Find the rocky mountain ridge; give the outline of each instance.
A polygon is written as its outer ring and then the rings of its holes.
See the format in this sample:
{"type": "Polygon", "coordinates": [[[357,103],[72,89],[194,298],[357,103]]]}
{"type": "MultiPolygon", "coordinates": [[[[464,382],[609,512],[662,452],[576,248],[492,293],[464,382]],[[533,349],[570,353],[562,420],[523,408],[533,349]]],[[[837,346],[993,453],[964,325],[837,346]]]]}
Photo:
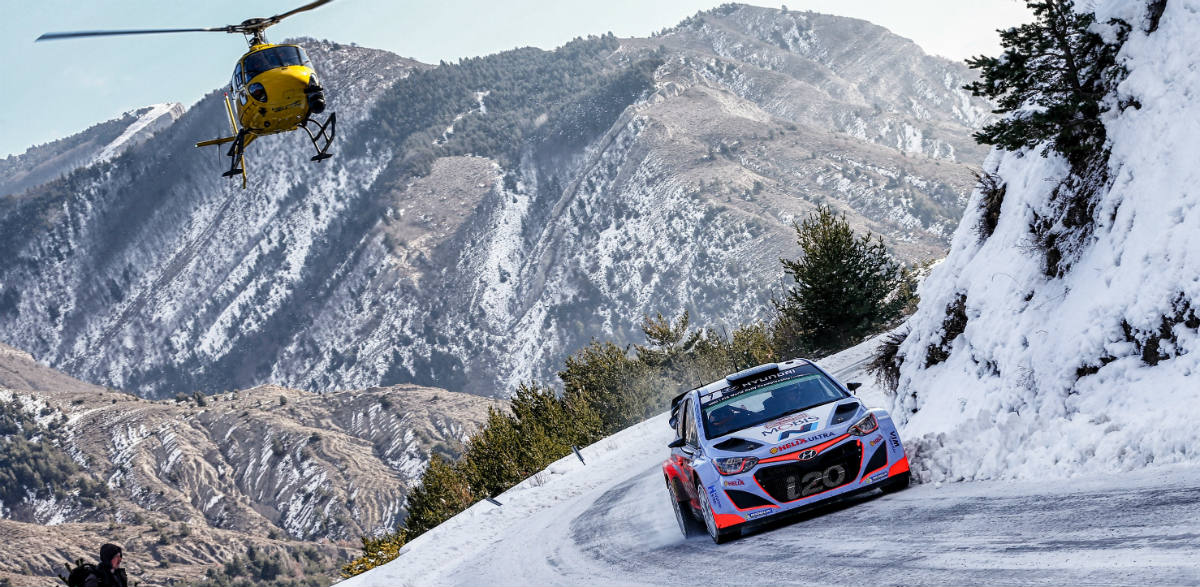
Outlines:
{"type": "Polygon", "coordinates": [[[941,256],[973,180],[968,168],[983,154],[968,137],[989,107],[958,88],[972,76],[963,66],[922,54],[916,46],[864,21],[727,4],[650,39],[583,38],[552,52],[524,49],[432,68],[379,51],[307,40],[340,122],[335,158],[314,166],[299,136],[281,135],[257,141],[248,155],[252,188],[244,192],[219,177],[222,162],[190,144],[218,133],[224,123],[219,93],[208,96],[163,132],[124,155],[9,198],[0,205],[0,338],[71,374],[154,398],[248,387],[270,382],[316,391],[411,383],[499,397],[529,378],[550,382],[563,358],[593,338],[638,341],[637,324],[644,313],[690,311],[696,324],[738,324],[766,315],[783,273],[778,258],[797,256],[791,223],[824,202],[844,211],[855,227],[878,232],[907,260],[941,256]]]}
{"type": "MultiPolygon", "coordinates": [[[[271,385],[216,395],[153,401],[80,382],[33,362],[28,354],[0,344],[0,421],[20,420],[25,424],[0,436],[7,477],[5,498],[0,510],[6,539],[0,549],[0,573],[46,575],[63,561],[86,555],[95,544],[86,537],[120,535],[145,566],[157,560],[188,568],[200,576],[204,567],[230,560],[251,545],[293,553],[315,545],[326,570],[336,569],[357,546],[359,537],[393,529],[403,518],[404,494],[419,475],[430,453],[453,455],[493,408],[503,409],[503,402],[413,385],[315,394],[271,385]],[[40,446],[42,455],[62,455],[71,476],[59,482],[50,474],[37,475],[39,463],[28,463],[21,446],[28,442],[40,446]]],[[[179,568],[158,578],[178,575],[179,568]]]]}
{"type": "Polygon", "coordinates": [[[63,139],[32,147],[25,152],[0,159],[0,197],[19,193],[25,190],[57,179],[79,168],[106,161],[143,142],[156,133],[168,127],[184,113],[184,107],[176,102],[149,106],[128,112],[118,118],[97,124],[82,132],[63,139]]]}

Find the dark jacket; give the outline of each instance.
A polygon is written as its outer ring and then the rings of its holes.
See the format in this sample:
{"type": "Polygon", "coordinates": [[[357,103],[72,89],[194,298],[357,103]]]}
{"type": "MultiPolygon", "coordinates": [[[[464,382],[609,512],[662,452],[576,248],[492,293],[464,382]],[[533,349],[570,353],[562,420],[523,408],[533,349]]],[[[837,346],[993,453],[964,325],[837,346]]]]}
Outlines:
{"type": "Polygon", "coordinates": [[[85,587],[128,587],[128,582],[125,569],[119,568],[114,570],[108,562],[104,562],[97,566],[97,572],[89,576],[84,582],[85,587]]]}

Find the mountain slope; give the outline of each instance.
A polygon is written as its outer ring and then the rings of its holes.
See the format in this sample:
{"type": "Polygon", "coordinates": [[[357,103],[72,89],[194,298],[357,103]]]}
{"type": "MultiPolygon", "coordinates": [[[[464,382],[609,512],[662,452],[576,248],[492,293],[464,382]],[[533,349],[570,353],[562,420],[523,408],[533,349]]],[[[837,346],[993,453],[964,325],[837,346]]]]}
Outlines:
{"type": "Polygon", "coordinates": [[[252,185],[245,193],[218,177],[223,164],[212,151],[195,152],[190,143],[220,133],[223,117],[219,94],[209,95],[164,132],[120,157],[0,203],[0,337],[81,378],[158,398],[275,383],[313,391],[409,383],[501,396],[522,380],[548,379],[566,355],[595,338],[632,341],[643,313],[688,311],[701,323],[739,323],[766,316],[782,272],[777,258],[797,255],[791,223],[825,201],[846,212],[854,227],[878,231],[907,260],[941,256],[972,181],[968,168],[979,152],[967,137],[989,108],[957,88],[971,76],[964,67],[921,54],[915,45],[862,21],[733,5],[694,18],[654,39],[582,38],[553,52],[525,49],[430,68],[379,51],[307,41],[340,118],[335,159],[310,164],[302,137],[286,135],[257,140],[249,155],[252,185]]]}
{"type": "Polygon", "coordinates": [[[90,550],[82,535],[94,535],[99,527],[116,523],[135,545],[186,526],[192,538],[166,541],[177,546],[153,552],[154,559],[187,565],[210,566],[221,561],[206,544],[224,544],[236,555],[252,544],[290,551],[320,540],[326,569],[335,567],[360,537],[391,529],[404,518],[403,499],[432,452],[453,455],[493,408],[503,409],[503,404],[473,395],[409,386],[314,394],[275,386],[154,402],[83,383],[34,363],[26,353],[0,345],[0,461],[5,462],[0,526],[15,533],[0,547],[1,571],[22,572],[22,565],[35,565],[24,572],[43,576],[61,561],[57,554],[90,550]],[[30,527],[65,525],[73,529],[50,535],[30,527]]]}

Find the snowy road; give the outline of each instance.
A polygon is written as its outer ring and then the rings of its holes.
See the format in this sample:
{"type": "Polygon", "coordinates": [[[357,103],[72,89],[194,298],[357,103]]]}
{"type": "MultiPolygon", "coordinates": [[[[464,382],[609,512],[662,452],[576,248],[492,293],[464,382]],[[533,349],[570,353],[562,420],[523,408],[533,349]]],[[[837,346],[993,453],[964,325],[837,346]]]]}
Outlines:
{"type": "Polygon", "coordinates": [[[541,584],[736,584],[965,584],[998,585],[1055,584],[1197,584],[1200,577],[1200,470],[1174,469],[1163,486],[1163,471],[1105,480],[1074,482],[1051,489],[1034,483],[967,483],[936,487],[920,486],[892,496],[872,495],[716,546],[706,537],[683,541],[675,525],[658,470],[651,468],[603,492],[593,501],[527,520],[499,542],[454,566],[445,576],[448,583],[516,585],[541,584]]]}

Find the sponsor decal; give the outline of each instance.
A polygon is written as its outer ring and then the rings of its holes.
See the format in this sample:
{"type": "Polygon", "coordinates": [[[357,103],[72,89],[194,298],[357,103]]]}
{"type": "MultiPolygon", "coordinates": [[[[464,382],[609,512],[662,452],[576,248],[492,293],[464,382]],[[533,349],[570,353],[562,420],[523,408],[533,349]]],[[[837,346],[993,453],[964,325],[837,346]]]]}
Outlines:
{"type": "Polygon", "coordinates": [[[888,474],[885,470],[875,474],[865,481],[867,483],[875,483],[883,480],[887,478],[888,474]]]}
{"type": "Polygon", "coordinates": [[[778,453],[800,445],[802,441],[798,439],[776,447],[772,447],[769,452],[772,454],[776,454],[778,453]]]}
{"type": "Polygon", "coordinates": [[[300,101],[298,100],[283,106],[273,108],[273,112],[280,112],[287,109],[291,108],[300,107],[300,101]]]}
{"type": "Polygon", "coordinates": [[[791,378],[799,374],[807,365],[802,365],[767,376],[761,379],[757,379],[747,386],[737,387],[728,387],[705,394],[701,396],[701,406],[706,407],[712,403],[749,392],[754,391],[783,380],[791,378]]]}
{"type": "MultiPolygon", "coordinates": [[[[780,434],[779,441],[786,440],[790,436],[797,434],[801,434],[809,432],[817,428],[817,422],[814,421],[803,426],[797,430],[788,430],[780,434]]],[[[766,435],[765,431],[763,435],[766,435]]]]}
{"type": "Polygon", "coordinates": [[[784,417],[768,423],[764,425],[764,430],[761,432],[763,436],[770,436],[786,429],[791,429],[798,425],[806,425],[810,423],[815,424],[819,419],[804,413],[798,413],[785,416],[784,417]]]}
{"type": "Polygon", "coordinates": [[[872,447],[876,446],[879,442],[883,440],[883,437],[884,436],[880,435],[870,441],[869,444],[872,447]]]}
{"type": "Polygon", "coordinates": [[[720,507],[720,502],[717,489],[716,491],[715,485],[707,486],[708,495],[710,504],[710,508],[714,511],[720,507]]]}
{"type": "Polygon", "coordinates": [[[788,502],[838,487],[847,481],[847,473],[844,467],[835,464],[822,471],[809,472],[799,479],[795,476],[789,476],[786,480],[786,495],[788,502]]]}
{"type": "Polygon", "coordinates": [[[729,487],[741,486],[745,485],[744,480],[738,479],[730,479],[724,481],[724,486],[729,487]]]}
{"type": "Polygon", "coordinates": [[[836,433],[832,432],[824,432],[801,440],[800,442],[803,443],[813,442],[830,438],[836,436],[836,433]]]}
{"type": "Polygon", "coordinates": [[[807,438],[794,440],[779,446],[771,448],[769,452],[772,454],[776,454],[801,445],[808,443],[826,439],[836,436],[835,432],[823,432],[807,438]]]}
{"type": "Polygon", "coordinates": [[[894,448],[900,448],[900,441],[898,437],[898,433],[893,429],[890,433],[890,442],[894,448]]]}
{"type": "Polygon", "coordinates": [[[746,514],[747,519],[754,519],[769,515],[773,513],[773,509],[760,509],[746,514]]]}

